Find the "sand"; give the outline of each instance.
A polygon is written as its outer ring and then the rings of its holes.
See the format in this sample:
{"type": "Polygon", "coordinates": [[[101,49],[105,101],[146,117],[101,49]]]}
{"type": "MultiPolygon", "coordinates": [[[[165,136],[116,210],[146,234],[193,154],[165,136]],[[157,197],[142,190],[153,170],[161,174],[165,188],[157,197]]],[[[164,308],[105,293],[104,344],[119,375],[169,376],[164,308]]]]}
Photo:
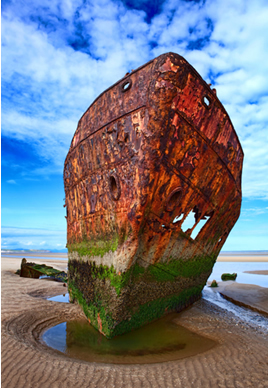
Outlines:
{"type": "MultiPolygon", "coordinates": [[[[40,342],[40,336],[45,329],[76,316],[82,316],[81,309],[77,305],[60,303],[49,301],[43,298],[63,293],[66,289],[62,284],[50,281],[21,278],[13,273],[19,268],[20,258],[2,258],[2,378],[2,387],[216,387],[268,387],[268,331],[260,327],[256,323],[248,324],[243,323],[236,317],[229,313],[202,299],[197,302],[190,308],[179,314],[177,322],[191,330],[217,341],[217,346],[201,354],[173,362],[145,365],[109,365],[83,362],[70,359],[62,354],[47,347],[40,342]]],[[[62,270],[66,269],[67,261],[45,260],[53,266],[62,270]]],[[[34,260],[39,264],[45,261],[34,260]]]]}
{"type": "Polygon", "coordinates": [[[268,288],[261,287],[256,285],[242,284],[236,282],[230,281],[223,282],[219,282],[217,290],[224,297],[230,301],[242,306],[246,307],[268,316],[268,288]]]}
{"type": "Polygon", "coordinates": [[[250,255],[238,254],[232,255],[228,254],[219,254],[218,259],[217,257],[217,262],[268,262],[268,255],[250,255]]]}
{"type": "Polygon", "coordinates": [[[268,270],[257,270],[255,271],[244,271],[244,273],[254,274],[261,275],[268,275],[268,270]]]}

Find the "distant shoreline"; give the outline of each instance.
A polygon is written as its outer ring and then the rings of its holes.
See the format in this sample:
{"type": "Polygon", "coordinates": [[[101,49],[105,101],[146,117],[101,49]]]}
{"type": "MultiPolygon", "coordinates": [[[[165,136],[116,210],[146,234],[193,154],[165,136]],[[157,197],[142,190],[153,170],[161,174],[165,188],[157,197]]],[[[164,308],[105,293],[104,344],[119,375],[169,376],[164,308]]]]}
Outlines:
{"type": "Polygon", "coordinates": [[[219,256],[249,256],[256,256],[263,255],[268,256],[268,251],[266,250],[256,251],[258,250],[255,250],[251,251],[224,251],[220,252],[219,256]]]}
{"type": "Polygon", "coordinates": [[[251,252],[247,251],[243,252],[239,251],[241,252],[221,252],[217,258],[217,262],[268,262],[268,252],[266,251],[260,251],[262,252],[254,251],[251,252]]]}
{"type": "MultiPolygon", "coordinates": [[[[243,251],[231,252],[225,251],[227,252],[221,252],[217,258],[217,262],[268,262],[268,251],[243,251]]],[[[57,258],[63,260],[68,260],[68,253],[38,251],[28,251],[30,252],[22,251],[14,251],[10,250],[8,251],[1,251],[1,256],[7,258],[15,258],[22,257],[40,259],[45,258],[43,259],[57,258]]]]}

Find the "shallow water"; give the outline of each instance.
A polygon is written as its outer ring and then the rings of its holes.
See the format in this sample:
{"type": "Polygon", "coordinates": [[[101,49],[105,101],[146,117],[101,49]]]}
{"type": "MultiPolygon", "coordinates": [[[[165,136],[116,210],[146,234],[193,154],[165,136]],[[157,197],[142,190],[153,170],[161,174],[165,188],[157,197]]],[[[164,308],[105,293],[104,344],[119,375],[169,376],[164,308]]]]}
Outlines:
{"type": "Polygon", "coordinates": [[[50,298],[49,298],[46,300],[52,301],[65,303],[69,303],[69,293],[65,293],[65,294],[54,296],[50,298]]]}
{"type": "MultiPolygon", "coordinates": [[[[224,273],[237,273],[236,281],[233,282],[255,285],[263,287],[268,287],[268,275],[264,275],[245,273],[243,271],[264,270],[268,270],[268,262],[217,262],[214,266],[213,271],[208,280],[208,283],[215,279],[217,281],[222,281],[220,276],[224,273]]],[[[216,288],[205,287],[202,292],[202,297],[206,300],[232,313],[243,322],[256,325],[264,329],[268,329],[268,319],[264,316],[248,308],[244,308],[229,301],[220,295],[216,288]]]]}
{"type": "Polygon", "coordinates": [[[244,271],[263,270],[268,270],[268,262],[216,262],[213,268],[212,274],[210,276],[208,280],[210,282],[215,279],[217,281],[221,281],[221,275],[224,273],[237,273],[237,277],[235,282],[247,284],[252,284],[264,287],[268,287],[268,275],[258,275],[254,274],[244,273],[244,271]]]}
{"type": "MultiPolygon", "coordinates": [[[[47,345],[63,353],[72,358],[93,362],[129,364],[136,363],[156,363],[180,359],[206,351],[215,345],[214,341],[200,336],[175,323],[179,314],[170,314],[137,330],[109,340],[99,333],[85,320],[65,322],[49,329],[45,332],[42,338],[47,345]]],[[[253,270],[268,270],[268,263],[244,262],[217,262],[208,281],[216,280],[221,282],[221,274],[226,272],[239,274],[235,282],[253,284],[268,288],[268,276],[249,274],[242,272],[253,270]]],[[[214,289],[206,286],[201,294],[204,299],[233,314],[239,319],[239,325],[246,323],[260,327],[266,331],[268,327],[268,319],[261,315],[249,309],[238,306],[226,300],[214,289]]],[[[50,301],[69,303],[69,293],[49,298],[50,301]]]]}
{"type": "Polygon", "coordinates": [[[176,319],[179,315],[173,313],[162,318],[141,328],[109,340],[92,327],[86,320],[78,320],[65,322],[48,329],[43,335],[42,339],[48,346],[60,351],[70,357],[91,362],[112,363],[126,364],[145,363],[156,363],[175,360],[191,356],[208,350],[217,344],[216,342],[192,332],[176,323],[176,319]]]}
{"type": "Polygon", "coordinates": [[[243,323],[253,324],[255,326],[261,327],[268,331],[268,318],[248,308],[244,308],[229,301],[222,297],[218,291],[217,293],[217,288],[212,288],[205,286],[202,292],[202,298],[235,315],[243,323]]]}

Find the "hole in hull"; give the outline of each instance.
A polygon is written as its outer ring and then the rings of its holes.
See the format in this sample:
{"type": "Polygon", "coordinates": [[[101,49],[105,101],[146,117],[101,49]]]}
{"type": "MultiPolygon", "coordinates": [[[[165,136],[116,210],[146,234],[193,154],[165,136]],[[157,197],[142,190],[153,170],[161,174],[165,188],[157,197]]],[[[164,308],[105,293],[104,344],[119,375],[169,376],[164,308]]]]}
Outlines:
{"type": "Polygon", "coordinates": [[[192,210],[187,216],[183,223],[182,223],[181,227],[182,231],[186,233],[188,231],[186,230],[192,229],[195,223],[195,212],[192,210]]]}
{"type": "Polygon", "coordinates": [[[128,80],[124,82],[121,86],[122,93],[123,92],[125,92],[130,89],[132,85],[132,81],[130,80],[128,80]]]}
{"type": "Polygon", "coordinates": [[[194,239],[195,239],[201,230],[208,221],[210,218],[209,216],[208,219],[204,218],[205,219],[201,219],[192,232],[191,236],[193,240],[194,239]]]}
{"type": "Polygon", "coordinates": [[[185,214],[181,214],[181,215],[175,217],[173,221],[173,224],[175,224],[179,221],[182,220],[182,219],[184,215],[185,214]]]}
{"type": "Polygon", "coordinates": [[[202,100],[203,105],[207,108],[210,108],[211,101],[209,97],[208,96],[204,96],[202,100]]]}
{"type": "Polygon", "coordinates": [[[193,240],[194,239],[198,236],[198,235],[201,230],[210,219],[215,211],[212,211],[207,214],[205,214],[200,220],[201,213],[197,206],[195,206],[191,212],[188,215],[182,224],[181,228],[183,232],[188,233],[186,232],[190,230],[194,227],[193,231],[189,234],[193,240]]]}

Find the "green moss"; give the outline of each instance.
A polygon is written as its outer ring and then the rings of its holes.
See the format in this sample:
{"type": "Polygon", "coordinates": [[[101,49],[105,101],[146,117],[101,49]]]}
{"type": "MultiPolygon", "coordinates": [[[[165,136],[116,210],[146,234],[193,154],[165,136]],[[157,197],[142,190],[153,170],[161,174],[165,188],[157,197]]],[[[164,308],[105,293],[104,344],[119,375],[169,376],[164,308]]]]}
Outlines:
{"type": "Polygon", "coordinates": [[[32,269],[36,270],[44,275],[51,277],[56,277],[54,278],[63,282],[67,282],[67,274],[64,272],[60,270],[54,269],[54,268],[50,266],[46,266],[45,264],[39,265],[40,264],[35,264],[32,266],[32,269]]]}
{"type": "Polygon", "coordinates": [[[75,286],[74,282],[68,282],[68,289],[71,301],[77,301],[82,308],[86,316],[90,321],[91,324],[98,330],[99,325],[98,322],[98,316],[100,317],[102,324],[102,331],[108,338],[111,337],[111,331],[114,325],[114,321],[112,318],[110,313],[105,311],[107,310],[101,304],[101,299],[98,303],[98,299],[96,299],[94,304],[91,302],[87,303],[83,296],[82,292],[75,286]]]}
{"type": "Polygon", "coordinates": [[[178,295],[169,296],[152,301],[139,307],[139,310],[132,314],[131,319],[123,321],[116,326],[113,332],[113,336],[122,334],[130,331],[161,317],[166,313],[176,310],[180,311],[191,303],[197,300],[200,296],[203,286],[190,288],[182,292],[178,295]]]}
{"type": "Polygon", "coordinates": [[[213,280],[210,286],[211,287],[218,287],[218,285],[216,281],[217,280],[213,280]]]}
{"type": "Polygon", "coordinates": [[[227,273],[223,273],[221,276],[222,281],[226,281],[231,280],[235,281],[237,277],[237,273],[231,273],[233,274],[227,273]]]}
{"type": "Polygon", "coordinates": [[[32,268],[41,272],[46,275],[51,276],[57,275],[57,274],[61,273],[61,271],[53,268],[53,267],[48,266],[44,265],[41,265],[35,264],[32,268]]]}
{"type": "Polygon", "coordinates": [[[167,263],[158,263],[153,265],[149,265],[146,269],[136,264],[133,270],[133,277],[139,279],[141,275],[146,275],[147,279],[153,281],[161,282],[174,281],[178,277],[190,278],[191,277],[198,277],[201,273],[209,272],[212,268],[214,264],[216,258],[213,256],[202,256],[187,260],[181,259],[172,259],[167,263]]]}
{"type": "Polygon", "coordinates": [[[101,318],[102,332],[109,338],[128,332],[154,320],[163,316],[165,313],[182,309],[199,298],[203,287],[203,285],[185,290],[178,295],[174,295],[161,298],[139,306],[135,311],[129,310],[130,319],[117,323],[113,320],[108,308],[97,304],[98,306],[92,303],[87,304],[81,292],[78,290],[73,282],[69,282],[68,288],[71,299],[75,300],[79,303],[90,322],[97,330],[99,326],[98,319],[101,318]]]}
{"type": "Polygon", "coordinates": [[[123,274],[117,274],[115,269],[114,269],[113,265],[110,267],[101,265],[97,266],[96,265],[92,267],[92,276],[93,278],[104,279],[109,279],[111,283],[111,284],[115,289],[118,296],[120,295],[120,293],[121,289],[127,285],[129,281],[129,279],[131,275],[131,271],[127,271],[122,273],[123,274]]]}
{"type": "Polygon", "coordinates": [[[170,259],[169,264],[158,263],[154,265],[150,265],[146,268],[141,266],[136,263],[128,270],[121,273],[117,273],[113,266],[96,265],[94,261],[89,261],[69,260],[69,290],[70,296],[80,304],[85,314],[90,320],[93,326],[98,329],[100,319],[102,324],[102,330],[108,338],[129,331],[155,319],[162,316],[166,311],[171,311],[177,309],[182,310],[188,303],[195,301],[201,292],[203,285],[186,290],[177,295],[173,295],[149,302],[138,307],[136,305],[134,312],[130,309],[128,312],[129,319],[120,323],[116,322],[112,319],[112,314],[109,309],[109,294],[113,292],[110,288],[114,288],[119,299],[122,291],[125,287],[137,284],[137,288],[139,288],[139,283],[143,281],[148,284],[148,288],[150,288],[150,283],[157,284],[168,282],[177,282],[182,278],[195,278],[210,271],[215,261],[215,256],[199,256],[188,260],[182,259],[170,259]],[[103,289],[96,288],[95,279],[104,280],[110,280],[110,283],[103,283],[103,289]]]}
{"type": "Polygon", "coordinates": [[[77,243],[67,244],[68,251],[71,252],[76,252],[78,253],[80,257],[85,256],[93,257],[95,256],[99,256],[103,257],[104,255],[110,251],[114,252],[117,249],[119,241],[119,237],[117,235],[113,240],[109,240],[87,241],[86,240],[77,243]]]}
{"type": "Polygon", "coordinates": [[[132,273],[134,279],[138,279],[139,277],[140,276],[144,274],[145,272],[145,268],[140,266],[137,263],[133,266],[132,273]]]}
{"type": "MultiPolygon", "coordinates": [[[[215,261],[215,257],[197,257],[188,260],[178,259],[173,259],[168,263],[159,263],[152,265],[150,265],[146,268],[139,265],[137,263],[128,270],[121,273],[117,273],[113,266],[109,267],[105,265],[96,265],[92,261],[90,269],[92,279],[109,279],[112,285],[115,289],[118,296],[120,295],[121,290],[131,282],[138,282],[141,278],[145,277],[147,282],[161,282],[174,281],[179,277],[189,278],[192,277],[197,277],[201,274],[211,270],[215,261]]],[[[69,269],[71,272],[73,268],[72,261],[69,261],[69,269]]],[[[79,273],[74,269],[75,276],[79,279],[79,273]]]]}

